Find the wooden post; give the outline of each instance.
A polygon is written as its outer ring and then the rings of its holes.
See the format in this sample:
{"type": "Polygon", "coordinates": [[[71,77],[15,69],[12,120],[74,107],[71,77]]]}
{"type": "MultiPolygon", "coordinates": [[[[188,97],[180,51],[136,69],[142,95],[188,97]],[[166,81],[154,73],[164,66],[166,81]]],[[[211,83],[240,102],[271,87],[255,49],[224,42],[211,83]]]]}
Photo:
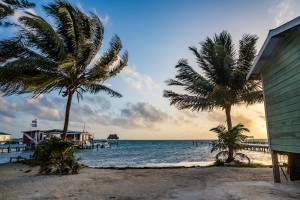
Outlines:
{"type": "Polygon", "coordinates": [[[278,160],[278,153],[276,151],[272,151],[272,156],[273,170],[274,182],[277,183],[281,183],[280,174],[278,160]]]}

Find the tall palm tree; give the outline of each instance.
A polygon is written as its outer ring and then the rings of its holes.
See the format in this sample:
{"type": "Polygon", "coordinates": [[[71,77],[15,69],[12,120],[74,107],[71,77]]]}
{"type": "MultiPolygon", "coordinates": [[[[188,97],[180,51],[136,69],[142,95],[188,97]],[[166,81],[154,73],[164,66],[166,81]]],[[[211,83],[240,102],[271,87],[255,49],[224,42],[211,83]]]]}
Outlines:
{"type": "Polygon", "coordinates": [[[94,63],[92,60],[98,52],[101,46],[103,37],[104,30],[101,22],[98,16],[92,14],[89,17],[77,8],[75,8],[65,1],[58,0],[43,7],[45,12],[54,19],[54,27],[41,17],[30,13],[25,16],[20,17],[21,28],[18,36],[7,40],[0,41],[0,91],[5,95],[32,93],[31,97],[35,98],[42,94],[51,92],[55,90],[59,90],[59,94],[67,98],[63,134],[64,139],[67,135],[71,105],[73,96],[76,93],[78,100],[83,98],[82,94],[87,92],[95,94],[103,91],[114,97],[122,97],[122,95],[107,87],[103,83],[117,74],[127,65],[128,59],[128,55],[127,50],[120,58],[119,54],[122,48],[122,44],[119,36],[114,36],[111,41],[108,50],[98,59],[94,63]]]}
{"type": "Polygon", "coordinates": [[[1,0],[0,3],[0,26],[5,26],[12,25],[12,23],[6,22],[3,21],[3,19],[14,14],[17,9],[25,9],[35,7],[35,4],[30,2],[27,1],[29,0],[1,0]]]}
{"type": "Polygon", "coordinates": [[[175,106],[180,109],[190,109],[193,111],[211,111],[215,108],[220,108],[225,111],[228,130],[232,129],[231,112],[231,107],[242,103],[251,104],[263,101],[261,86],[259,82],[255,81],[246,81],[246,75],[256,55],[255,45],[258,38],[254,35],[245,34],[239,42],[239,47],[238,56],[236,55],[230,34],[223,30],[219,35],[215,35],[213,39],[207,37],[206,40],[200,43],[201,49],[198,51],[196,47],[189,47],[195,56],[199,69],[196,70],[191,67],[186,59],[181,59],[175,67],[178,71],[178,73],[175,77],[175,79],[170,79],[166,81],[169,86],[181,86],[185,92],[183,95],[170,90],[164,90],[163,96],[170,99],[170,104],[175,106]],[[203,75],[201,75],[198,71],[202,71],[203,75]]]}
{"type": "Polygon", "coordinates": [[[217,142],[211,150],[211,152],[213,152],[219,150],[219,153],[216,154],[216,159],[218,159],[220,155],[226,155],[227,157],[226,162],[231,162],[238,156],[250,162],[250,160],[245,154],[241,153],[237,153],[237,151],[243,149],[243,145],[242,142],[248,137],[242,134],[244,131],[248,132],[250,131],[248,129],[243,126],[245,125],[241,124],[241,123],[231,128],[233,129],[229,130],[226,130],[225,126],[221,125],[211,129],[210,131],[212,131],[218,134],[218,140],[217,142]]]}

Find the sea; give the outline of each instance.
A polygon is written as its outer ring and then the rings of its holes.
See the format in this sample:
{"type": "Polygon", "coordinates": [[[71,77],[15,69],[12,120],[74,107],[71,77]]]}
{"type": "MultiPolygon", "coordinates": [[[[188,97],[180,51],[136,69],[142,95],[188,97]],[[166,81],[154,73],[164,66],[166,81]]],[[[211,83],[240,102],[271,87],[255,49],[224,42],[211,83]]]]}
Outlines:
{"type": "MultiPolygon", "coordinates": [[[[75,155],[79,162],[91,167],[108,168],[145,167],[183,167],[204,166],[208,166],[214,162],[216,153],[211,153],[212,145],[212,140],[118,140],[116,144],[111,144],[110,148],[106,148],[82,149],[77,151],[75,155]]],[[[271,165],[271,157],[270,153],[251,151],[243,150],[241,152],[246,154],[251,160],[251,162],[259,163],[267,165],[271,165]]],[[[13,150],[9,153],[0,151],[0,163],[5,163],[9,162],[10,158],[20,156],[28,158],[34,153],[30,151],[17,152],[13,150]]],[[[95,140],[95,142],[101,142],[99,139],[99,141],[95,140]]]]}

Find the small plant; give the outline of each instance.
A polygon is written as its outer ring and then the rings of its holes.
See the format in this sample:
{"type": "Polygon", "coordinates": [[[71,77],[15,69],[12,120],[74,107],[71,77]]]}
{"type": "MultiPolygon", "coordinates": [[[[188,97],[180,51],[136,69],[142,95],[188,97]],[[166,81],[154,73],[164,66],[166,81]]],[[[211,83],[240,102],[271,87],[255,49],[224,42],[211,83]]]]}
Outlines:
{"type": "Polygon", "coordinates": [[[230,163],[233,161],[239,160],[244,162],[245,161],[249,164],[250,164],[250,160],[246,155],[242,153],[238,153],[237,151],[243,149],[243,145],[242,143],[245,139],[247,136],[243,135],[242,133],[246,131],[249,132],[249,130],[248,129],[244,127],[244,125],[240,123],[229,130],[226,130],[225,126],[221,125],[211,129],[210,131],[212,131],[218,134],[218,140],[211,150],[211,152],[218,151],[219,151],[216,155],[216,160],[220,159],[220,157],[222,157],[226,159],[225,163],[230,163]]]}
{"type": "Polygon", "coordinates": [[[38,147],[35,151],[35,157],[40,166],[40,173],[43,174],[64,174],[62,175],[71,174],[75,174],[79,172],[80,166],[76,159],[74,155],[75,149],[72,142],[67,140],[61,139],[63,138],[52,137],[51,139],[45,142],[45,145],[38,147]]]}
{"type": "Polygon", "coordinates": [[[220,159],[216,159],[214,163],[213,162],[213,166],[224,166],[224,161],[220,159]]]}

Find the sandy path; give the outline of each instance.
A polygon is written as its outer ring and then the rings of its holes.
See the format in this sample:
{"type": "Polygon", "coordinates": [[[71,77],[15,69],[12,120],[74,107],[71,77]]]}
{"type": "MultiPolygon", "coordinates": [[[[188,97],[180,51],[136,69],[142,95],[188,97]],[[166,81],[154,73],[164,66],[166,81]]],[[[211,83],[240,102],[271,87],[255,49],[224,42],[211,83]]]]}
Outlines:
{"type": "Polygon", "coordinates": [[[13,199],[78,199],[78,200],[85,199],[188,199],[186,200],[199,199],[270,199],[274,200],[279,199],[300,199],[300,183],[273,184],[272,169],[268,168],[258,168],[254,169],[246,168],[215,167],[205,168],[158,169],[132,169],[122,170],[96,169],[88,168],[81,170],[81,173],[77,175],[61,176],[41,176],[37,175],[37,167],[33,168],[22,164],[11,163],[9,164],[0,164],[0,200],[13,199]]]}

